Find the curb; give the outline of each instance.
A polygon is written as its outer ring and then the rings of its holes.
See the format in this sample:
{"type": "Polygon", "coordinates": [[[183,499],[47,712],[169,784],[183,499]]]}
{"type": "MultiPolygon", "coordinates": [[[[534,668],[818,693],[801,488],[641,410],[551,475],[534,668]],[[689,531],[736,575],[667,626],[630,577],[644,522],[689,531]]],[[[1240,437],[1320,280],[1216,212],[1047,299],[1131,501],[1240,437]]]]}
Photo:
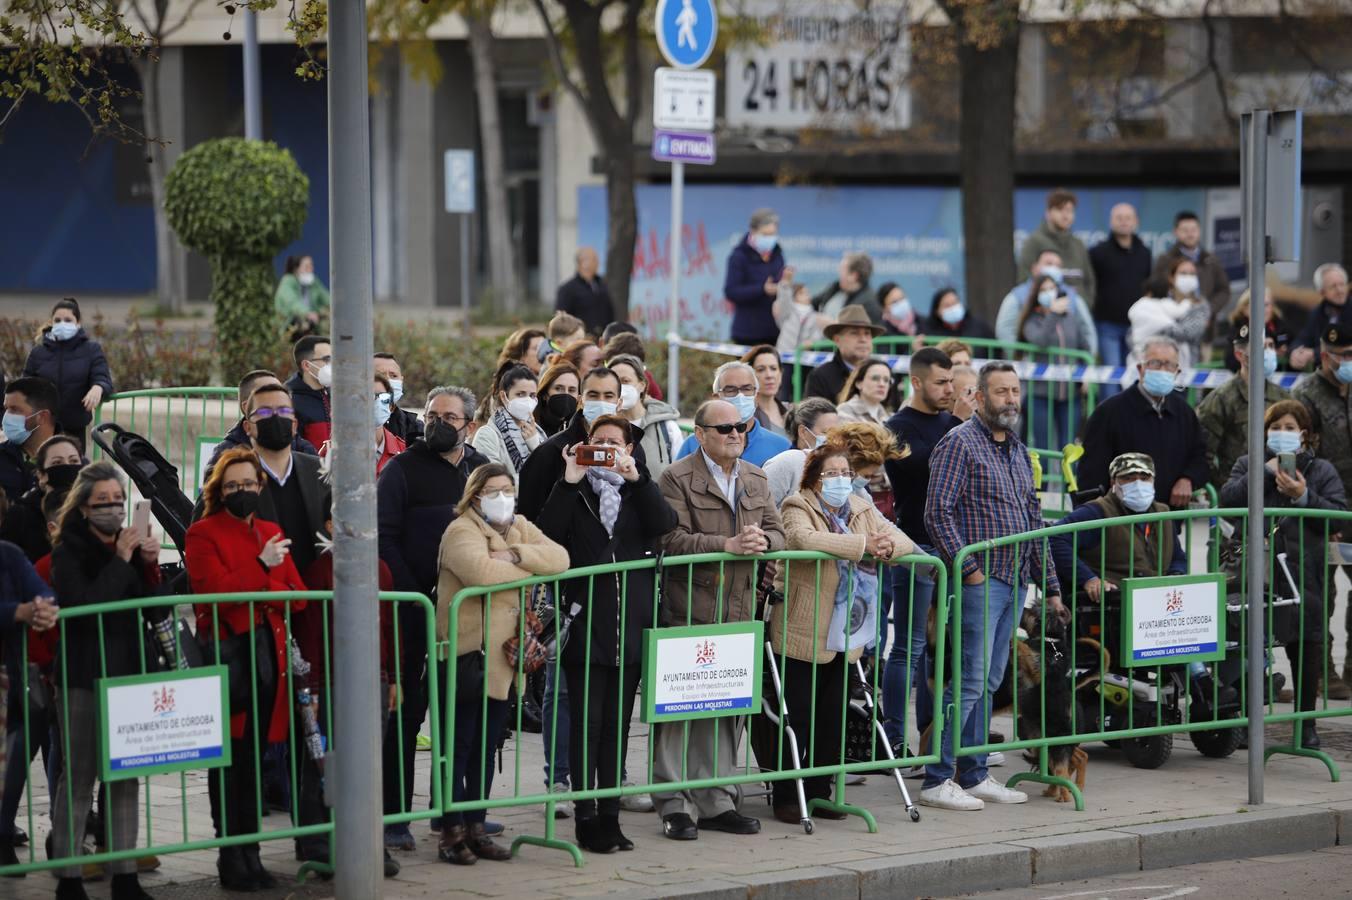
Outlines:
{"type": "Polygon", "coordinates": [[[888,900],[895,898],[928,898],[1025,887],[1203,862],[1318,850],[1337,845],[1342,837],[1352,839],[1352,807],[1340,803],[1329,807],[1269,808],[1234,814],[1182,820],[936,851],[930,851],[671,887],[661,892],[660,896],[700,900],[888,900]]]}

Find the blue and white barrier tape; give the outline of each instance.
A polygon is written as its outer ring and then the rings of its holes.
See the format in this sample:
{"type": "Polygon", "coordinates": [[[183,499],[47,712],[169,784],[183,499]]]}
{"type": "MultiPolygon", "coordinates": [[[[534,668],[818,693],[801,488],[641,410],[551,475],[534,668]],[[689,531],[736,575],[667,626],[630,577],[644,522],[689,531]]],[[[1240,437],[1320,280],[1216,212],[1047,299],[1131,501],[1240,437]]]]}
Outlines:
{"type": "MultiPolygon", "coordinates": [[[[1013,364],[1022,379],[1038,381],[1107,384],[1126,386],[1136,381],[1138,376],[1135,368],[1041,363],[1014,360],[1013,364]]],[[[1224,369],[1188,369],[1179,373],[1178,386],[1183,389],[1211,389],[1219,387],[1231,379],[1234,373],[1224,369]]],[[[737,357],[743,356],[751,347],[731,343],[690,341],[682,339],[678,342],[682,348],[737,357]]],[[[834,353],[822,351],[803,351],[800,355],[781,353],[781,361],[785,363],[797,362],[807,366],[817,366],[830,360],[834,353]]],[[[884,360],[895,372],[904,374],[909,371],[910,355],[881,355],[880,359],[884,360]]],[[[1271,381],[1289,390],[1303,377],[1297,373],[1282,373],[1271,377],[1271,381]]],[[[983,359],[973,359],[973,367],[979,369],[988,361],[983,359]]]]}

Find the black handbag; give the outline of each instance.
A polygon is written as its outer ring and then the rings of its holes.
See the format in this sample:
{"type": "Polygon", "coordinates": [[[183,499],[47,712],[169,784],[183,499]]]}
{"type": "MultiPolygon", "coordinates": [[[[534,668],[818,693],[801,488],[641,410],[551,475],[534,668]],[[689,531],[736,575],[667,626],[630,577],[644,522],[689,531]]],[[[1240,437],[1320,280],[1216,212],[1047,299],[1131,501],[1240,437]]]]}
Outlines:
{"type": "MultiPolygon", "coordinates": [[[[251,699],[253,683],[274,684],[276,677],[276,662],[269,637],[263,632],[264,624],[241,634],[232,634],[219,640],[219,664],[227,666],[230,703],[232,709],[246,708],[251,699]],[[251,642],[254,648],[251,659],[251,642]]],[[[216,665],[217,661],[215,642],[208,637],[200,640],[204,665],[216,665]]]]}
{"type": "Polygon", "coordinates": [[[455,697],[456,703],[472,703],[481,701],[483,697],[484,679],[484,652],[476,650],[457,657],[455,662],[456,670],[456,690],[455,697]]]}

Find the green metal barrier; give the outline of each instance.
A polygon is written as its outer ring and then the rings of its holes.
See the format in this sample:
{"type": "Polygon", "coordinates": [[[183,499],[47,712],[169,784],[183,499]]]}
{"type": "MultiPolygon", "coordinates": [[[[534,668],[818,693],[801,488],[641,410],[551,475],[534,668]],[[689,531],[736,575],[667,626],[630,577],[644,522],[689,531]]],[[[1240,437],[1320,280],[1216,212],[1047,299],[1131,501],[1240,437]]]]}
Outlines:
{"type": "MultiPolygon", "coordinates": [[[[199,441],[204,445],[204,452],[210,453],[205,439],[212,439],[211,444],[218,443],[239,421],[238,394],[236,388],[204,387],[171,387],[133,391],[115,394],[105,400],[94,413],[93,426],[113,422],[148,439],[178,471],[181,488],[191,499],[201,487],[198,481],[199,441]]],[[[101,454],[97,446],[91,444],[90,459],[97,459],[101,454]]]]}
{"type": "MultiPolygon", "coordinates": [[[[1020,572],[1031,557],[1037,604],[1024,624],[1035,644],[1049,615],[1050,555],[1058,551],[1086,565],[1093,574],[1105,571],[1109,541],[1127,541],[1128,577],[1151,576],[1168,572],[1164,543],[1155,544],[1156,557],[1149,571],[1136,570],[1136,541],[1149,541],[1149,530],[1173,522],[1188,560],[1188,574],[1223,574],[1228,615],[1224,634],[1225,658],[1201,668],[1164,661],[1121,671],[1114,631],[1126,629],[1126,619],[1108,614],[1106,601],[1089,599],[1077,564],[1059,586],[1069,618],[1064,640],[1074,687],[1070,693],[1068,730],[1048,735],[1047,653],[1033,649],[1036,680],[1032,686],[1016,661],[1023,651],[1011,650],[1012,714],[1017,729],[1021,723],[1019,706],[1029,699],[1037,705],[1035,735],[1016,734],[1001,742],[979,741],[963,746],[962,721],[952,722],[955,758],[998,751],[1034,750],[1039,756],[1036,772],[1016,774],[1008,784],[1035,781],[1066,792],[1083,810],[1083,796],[1061,766],[1055,772],[1050,758],[1055,749],[1097,740],[1117,742],[1135,766],[1154,769],[1168,758],[1174,734],[1188,733],[1204,756],[1228,756],[1238,744],[1240,727],[1247,725],[1247,618],[1249,614],[1242,538],[1248,511],[1241,508],[1210,508],[1151,513],[1057,525],[963,547],[952,564],[950,684],[962,685],[963,637],[962,569],[973,558],[981,572],[990,571],[998,553],[1005,553],[1014,572],[1020,572]],[[1079,543],[1088,532],[1098,532],[1098,549],[1083,552],[1079,543]],[[1195,524],[1203,524],[1208,546],[1205,553],[1198,553],[1195,524]],[[1232,523],[1241,540],[1223,542],[1223,529],[1232,523]],[[1222,566],[1219,548],[1225,542],[1230,560],[1222,566]],[[1083,636],[1100,643],[1098,648],[1082,643],[1083,636]],[[1084,702],[1097,692],[1097,702],[1084,702]]],[[[1306,654],[1317,652],[1326,684],[1329,630],[1320,622],[1321,646],[1312,647],[1305,633],[1307,602],[1292,603],[1283,593],[1284,569],[1269,547],[1265,608],[1267,643],[1266,722],[1296,722],[1292,744],[1267,748],[1266,757],[1278,753],[1316,758],[1325,764],[1335,782],[1340,772],[1327,753],[1301,746],[1300,721],[1352,714],[1352,708],[1328,708],[1283,712],[1275,711],[1276,680],[1269,662],[1273,646],[1285,648],[1292,669],[1296,700],[1314,673],[1307,667],[1306,654]],[[1297,640],[1274,644],[1277,610],[1297,605],[1297,640]]],[[[1264,510],[1269,524],[1291,518],[1319,520],[1323,546],[1352,519],[1352,512],[1282,508],[1264,510]]],[[[1331,594],[1327,566],[1320,586],[1306,585],[1306,570],[1298,565],[1308,548],[1302,527],[1291,582],[1302,599],[1315,587],[1327,606],[1331,594]]],[[[982,609],[981,640],[991,639],[991,587],[988,579],[978,604],[982,609]]],[[[1013,613],[1016,629],[1024,609],[1022,592],[1016,584],[1013,613]]],[[[981,674],[984,684],[992,681],[988,659],[981,674]]],[[[955,702],[944,707],[944,716],[955,716],[955,702]]]]}
{"type": "MultiPolygon", "coordinates": [[[[247,603],[253,620],[257,604],[287,602],[284,618],[287,641],[293,638],[291,602],[322,602],[323,697],[331,697],[333,665],[328,653],[331,642],[329,606],[334,598],[331,591],[300,591],[166,596],[62,608],[57,626],[61,648],[51,670],[43,674],[44,685],[50,680],[61,699],[59,711],[53,710],[59,750],[67,762],[82,753],[103,754],[99,747],[72,746],[69,733],[69,689],[65,688],[71,625],[94,618],[98,648],[86,647],[87,635],[79,637],[80,652],[97,653],[100,673],[108,672],[108,643],[104,632],[106,616],[131,613],[140,616],[144,631],[147,612],[174,622],[184,615],[195,624],[193,613],[177,607],[209,607],[214,639],[201,649],[206,666],[220,664],[221,606],[247,603]]],[[[19,876],[31,872],[140,858],[150,854],[177,853],[312,836],[329,837],[333,829],[331,811],[325,809],[326,822],[277,828],[261,828],[257,832],[230,834],[207,839],[192,839],[192,828],[189,798],[201,789],[190,785],[187,770],[140,777],[137,837],[143,846],[49,859],[38,858],[37,840],[31,841],[18,865],[0,866],[0,877],[19,876]],[[179,815],[166,822],[154,813],[164,806],[162,793],[177,790],[179,815]]],[[[306,678],[289,674],[288,735],[293,823],[300,819],[298,761],[307,746],[295,694],[306,678]]],[[[381,592],[378,601],[394,605],[391,613],[408,606],[425,620],[428,635],[427,650],[431,653],[435,611],[429,598],[419,593],[381,592]]],[[[144,675],[162,672],[167,676],[180,670],[164,660],[163,649],[148,632],[139,649],[139,674],[144,675]]],[[[30,835],[38,835],[34,785],[29,782],[21,812],[30,835]]],[[[430,685],[433,753],[439,755],[440,742],[438,687],[434,679],[430,685]]],[[[9,721],[9,732],[22,729],[30,742],[33,738],[32,704],[24,703],[21,722],[9,721]]],[[[267,810],[263,796],[261,758],[255,753],[254,767],[259,776],[252,792],[261,817],[267,810]]],[[[251,687],[249,704],[243,711],[258,727],[259,697],[256,680],[251,687]]],[[[333,704],[323,701],[322,734],[333,735],[333,704]]],[[[112,816],[104,815],[103,847],[113,847],[112,816]]],[[[331,867],[311,862],[299,867],[298,878],[308,871],[328,873],[331,867]]],[[[24,665],[21,684],[10,686],[30,696],[29,667],[24,665]]],[[[410,821],[436,812],[386,816],[386,822],[410,821]]],[[[223,823],[228,823],[229,791],[222,791],[220,816],[223,823]]],[[[34,637],[25,628],[21,642],[25,660],[34,637]]],[[[432,806],[440,807],[440,783],[432,781],[432,806]]],[[[176,627],[173,642],[176,656],[183,652],[182,634],[176,627]]],[[[256,642],[250,641],[250,667],[257,670],[256,642]]],[[[84,834],[69,837],[70,846],[81,848],[84,834]]],[[[74,822],[73,800],[66,807],[67,822],[74,822]]],[[[320,660],[309,660],[311,666],[320,665],[320,660]]],[[[230,741],[227,721],[225,740],[230,741]]]]}
{"type": "MultiPolygon", "coordinates": [[[[873,747],[869,760],[844,762],[847,726],[843,719],[849,715],[849,677],[844,678],[845,692],[839,700],[842,721],[839,764],[816,764],[815,725],[818,700],[814,676],[811,698],[813,723],[795,723],[796,729],[806,729],[807,737],[799,741],[800,750],[806,746],[806,764],[800,767],[770,770],[765,759],[757,767],[751,763],[753,736],[748,734],[746,753],[734,775],[719,777],[687,777],[659,783],[654,781],[654,749],[650,740],[646,756],[647,776],[626,787],[575,789],[562,793],[522,788],[520,742],[515,753],[511,797],[454,801],[450,759],[437,758],[437,767],[446,780],[442,790],[445,812],[464,812],[540,804],[544,805],[544,835],[518,835],[511,844],[513,854],[526,844],[566,851],[580,867],[584,858],[576,845],[557,836],[554,811],[558,802],[611,798],[660,790],[670,792],[798,779],[815,776],[832,776],[835,781],[835,802],[813,799],[808,809],[826,809],[862,818],[871,832],[878,828],[870,812],[845,801],[845,776],[852,772],[892,772],[902,766],[933,761],[935,756],[889,758],[889,753],[879,757],[877,745],[879,714],[876,702],[868,706],[868,723],[873,747]]],[[[621,591],[627,591],[628,574],[641,570],[652,570],[657,577],[654,583],[654,619],[657,623],[657,593],[662,577],[695,577],[695,566],[716,567],[721,584],[725,566],[735,562],[745,564],[749,559],[720,553],[668,557],[660,562],[650,559],[573,569],[558,576],[535,577],[503,584],[466,588],[450,598],[446,613],[451,624],[448,641],[438,647],[438,662],[460,659],[459,631],[454,627],[464,603],[479,600],[483,608],[483,647],[490,653],[506,636],[490,632],[488,604],[482,604],[483,598],[503,592],[515,592],[518,607],[516,637],[523,640],[525,615],[533,591],[547,587],[557,598],[560,584],[586,578],[589,599],[597,577],[619,578],[621,591]]],[[[791,578],[793,565],[817,566],[817,585],[820,592],[820,565],[834,565],[837,559],[826,554],[798,551],[774,552],[752,559],[753,566],[769,563],[785,567],[785,580],[791,578]]],[[[441,747],[456,747],[458,679],[458,666],[449,664],[442,694],[445,705],[443,716],[447,733],[441,747]]],[[[894,560],[895,565],[930,565],[936,570],[939,623],[945,621],[946,575],[942,561],[934,557],[915,555],[894,560]]],[[[592,669],[590,633],[569,635],[569,641],[587,640],[585,655],[588,685],[592,669]]],[[[485,719],[488,714],[488,687],[485,681],[476,712],[485,719]]],[[[785,731],[782,719],[777,731],[776,761],[783,758],[785,731]]],[[[622,659],[627,605],[621,604],[619,630],[622,659]]],[[[878,684],[882,665],[881,654],[874,654],[872,686],[878,684]]],[[[478,751],[481,765],[491,750],[483,734],[478,751]]],[[[942,624],[936,665],[944,665],[942,624]]],[[[526,674],[520,658],[514,676],[519,684],[526,674]]],[[[570,704],[588,703],[590,689],[585,697],[570,696],[570,704]]],[[[782,650],[775,653],[781,673],[787,656],[782,650]]],[[[814,617],[814,640],[826,626],[814,617]]],[[[553,640],[558,641],[562,625],[555,617],[553,640]]],[[[722,618],[723,593],[720,587],[718,618],[722,618]]],[[[688,776],[687,760],[682,756],[681,772],[688,776]]],[[[882,594],[887,581],[879,574],[879,589],[882,594]]],[[[717,746],[711,768],[718,771],[717,746]]],[[[906,715],[902,716],[904,744],[906,740],[906,715]]],[[[830,715],[830,697],[822,700],[830,715]]],[[[936,722],[936,738],[942,734],[940,723],[936,722]]],[[[521,725],[519,704],[516,727],[521,725]]],[[[584,755],[581,768],[588,772],[584,755]]],[[[811,663],[815,677],[818,663],[811,663]]]]}

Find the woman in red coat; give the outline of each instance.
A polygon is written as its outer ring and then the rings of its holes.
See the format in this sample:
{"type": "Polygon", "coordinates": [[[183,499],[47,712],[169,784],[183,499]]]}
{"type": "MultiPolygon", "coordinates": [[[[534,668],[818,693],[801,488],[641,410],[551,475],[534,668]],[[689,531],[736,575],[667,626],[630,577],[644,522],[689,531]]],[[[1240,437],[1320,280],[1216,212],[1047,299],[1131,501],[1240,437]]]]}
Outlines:
{"type": "MultiPolygon", "coordinates": [[[[258,777],[256,762],[267,743],[288,740],[290,699],[285,616],[287,600],[252,603],[197,604],[198,639],[206,640],[208,657],[214,657],[217,637],[222,645],[234,636],[257,631],[257,652],[271,657],[271,666],[258,666],[255,692],[231,711],[232,765],[227,769],[213,769],[208,787],[216,836],[251,834],[261,830],[255,783],[258,777]],[[222,794],[226,800],[225,822],[221,814],[222,794]],[[257,720],[249,715],[256,701],[257,720]]],[[[221,455],[203,491],[204,515],[188,529],[185,545],[185,562],[193,593],[292,592],[306,589],[289,554],[289,543],[276,524],[254,517],[266,476],[254,451],[238,447],[221,455]]],[[[222,886],[229,890],[252,891],[276,886],[276,881],[262,866],[257,843],[220,848],[218,865],[222,886]]],[[[304,608],[304,600],[289,603],[293,612],[304,608]]]]}

